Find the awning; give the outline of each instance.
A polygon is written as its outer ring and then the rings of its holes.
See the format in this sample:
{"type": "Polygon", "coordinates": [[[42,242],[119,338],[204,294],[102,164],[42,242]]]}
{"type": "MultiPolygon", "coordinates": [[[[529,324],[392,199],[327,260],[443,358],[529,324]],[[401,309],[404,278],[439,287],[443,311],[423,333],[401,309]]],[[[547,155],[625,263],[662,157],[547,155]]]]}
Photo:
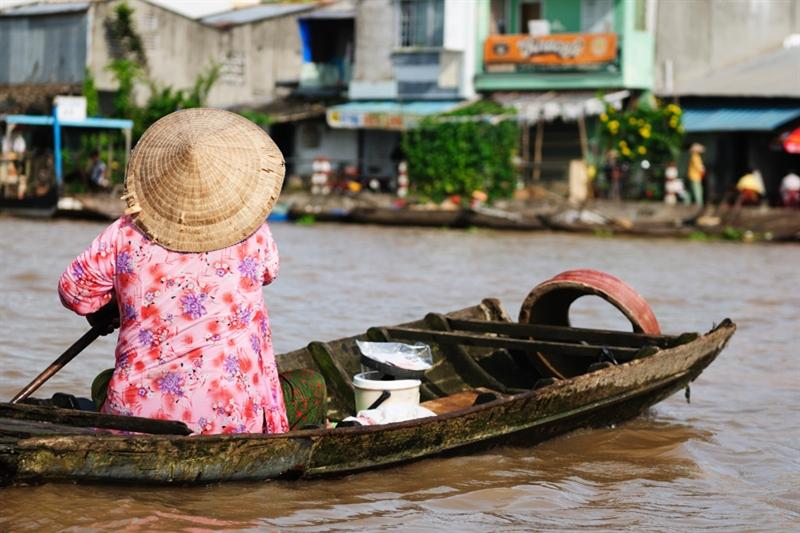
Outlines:
{"type": "Polygon", "coordinates": [[[356,101],[329,107],[326,113],[327,124],[332,128],[347,129],[362,129],[403,130],[415,127],[424,117],[450,111],[461,105],[464,101],[410,101],[406,102],[388,101],[356,101]]]}
{"type": "Polygon", "coordinates": [[[499,92],[492,95],[493,99],[502,105],[514,107],[517,111],[519,120],[529,122],[537,122],[541,119],[547,122],[557,119],[568,121],[574,121],[583,116],[600,115],[609,103],[617,109],[621,108],[622,101],[630,95],[629,91],[623,90],[610,93],[598,98],[597,92],[579,91],[568,91],[560,92],[556,91],[542,92],[499,92]]]}
{"type": "MultiPolygon", "coordinates": [[[[60,126],[65,127],[99,128],[108,129],[132,129],[133,125],[133,121],[125,119],[93,118],[88,118],[78,121],[60,121],[60,126]]],[[[0,115],[0,122],[11,124],[45,126],[50,126],[54,124],[54,120],[52,116],[46,115],[0,115]]]]}
{"type": "Polygon", "coordinates": [[[782,107],[749,105],[735,106],[718,106],[696,107],[687,106],[683,108],[683,125],[686,132],[750,131],[772,131],[784,124],[800,116],[800,104],[782,107]]]}

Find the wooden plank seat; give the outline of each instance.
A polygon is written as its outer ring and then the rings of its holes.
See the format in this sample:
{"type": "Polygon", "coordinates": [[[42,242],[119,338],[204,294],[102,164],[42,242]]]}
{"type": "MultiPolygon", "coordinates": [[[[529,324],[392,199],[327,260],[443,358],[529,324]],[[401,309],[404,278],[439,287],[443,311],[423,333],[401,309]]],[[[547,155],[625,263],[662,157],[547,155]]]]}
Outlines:
{"type": "MultiPolygon", "coordinates": [[[[432,411],[438,415],[456,411],[470,407],[475,404],[479,396],[484,395],[492,395],[495,399],[506,398],[509,396],[487,388],[481,387],[430,400],[421,403],[420,405],[432,411]]],[[[492,399],[488,396],[484,396],[487,400],[479,403],[486,403],[492,399]]]]}

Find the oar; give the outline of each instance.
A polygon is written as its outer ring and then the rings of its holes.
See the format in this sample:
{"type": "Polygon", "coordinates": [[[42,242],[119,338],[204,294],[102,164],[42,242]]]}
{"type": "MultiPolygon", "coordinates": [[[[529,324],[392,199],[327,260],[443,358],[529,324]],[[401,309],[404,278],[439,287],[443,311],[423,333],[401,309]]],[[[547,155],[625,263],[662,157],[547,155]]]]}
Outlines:
{"type": "Polygon", "coordinates": [[[63,353],[46,369],[41,373],[15,396],[10,403],[16,403],[27,398],[55,374],[59,371],[95,340],[106,332],[103,327],[94,326],[81,337],[63,353]]]}
{"type": "Polygon", "coordinates": [[[92,327],[49,366],[24,388],[11,400],[11,404],[20,402],[29,396],[100,336],[113,332],[119,325],[119,312],[117,302],[113,299],[94,313],[87,315],[87,319],[92,327]]]}

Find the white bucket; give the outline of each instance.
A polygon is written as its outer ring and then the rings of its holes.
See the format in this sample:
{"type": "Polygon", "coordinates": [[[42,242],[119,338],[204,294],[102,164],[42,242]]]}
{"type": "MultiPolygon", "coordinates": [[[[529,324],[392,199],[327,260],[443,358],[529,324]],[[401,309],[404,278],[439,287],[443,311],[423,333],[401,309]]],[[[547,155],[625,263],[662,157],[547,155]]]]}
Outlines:
{"type": "Polygon", "coordinates": [[[381,372],[374,371],[357,374],[353,377],[353,382],[355,393],[356,412],[364,410],[374,403],[384,391],[389,391],[392,395],[380,405],[401,404],[401,403],[419,405],[420,396],[419,389],[422,381],[414,379],[402,379],[386,381],[380,380],[381,372]]]}

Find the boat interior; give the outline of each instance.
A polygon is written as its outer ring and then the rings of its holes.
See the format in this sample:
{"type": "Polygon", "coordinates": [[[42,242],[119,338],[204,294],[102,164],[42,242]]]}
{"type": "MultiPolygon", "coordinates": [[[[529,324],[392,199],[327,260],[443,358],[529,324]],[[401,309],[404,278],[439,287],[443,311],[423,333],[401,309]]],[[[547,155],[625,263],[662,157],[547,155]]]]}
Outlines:
{"type": "Polygon", "coordinates": [[[699,337],[697,333],[678,335],[650,335],[641,333],[549,325],[520,324],[512,321],[496,299],[486,299],[479,305],[445,315],[431,312],[421,320],[396,326],[371,328],[363,335],[325,343],[313,341],[307,348],[286,354],[278,359],[282,369],[313,367],[319,370],[325,378],[329,393],[330,419],[339,420],[355,412],[352,377],[362,371],[361,355],[355,341],[422,343],[430,345],[433,355],[433,366],[421,377],[420,404],[439,415],[547,386],[556,382],[654,354],[661,350],[689,342],[699,337]]]}

